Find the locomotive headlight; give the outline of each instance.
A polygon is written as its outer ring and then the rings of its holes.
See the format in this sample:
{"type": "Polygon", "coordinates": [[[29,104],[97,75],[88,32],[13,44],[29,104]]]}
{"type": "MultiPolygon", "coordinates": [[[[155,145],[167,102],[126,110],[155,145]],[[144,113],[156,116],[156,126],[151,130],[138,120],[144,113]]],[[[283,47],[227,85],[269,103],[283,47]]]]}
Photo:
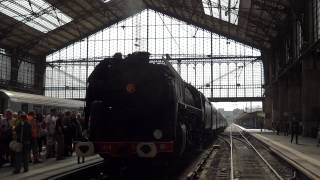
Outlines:
{"type": "Polygon", "coordinates": [[[127,83],[126,90],[129,94],[132,94],[136,92],[136,85],[132,83],[128,83],[130,84],[128,84],[127,83]]]}
{"type": "Polygon", "coordinates": [[[161,130],[160,129],[156,129],[155,131],[154,129],[153,136],[154,138],[158,140],[162,138],[163,136],[163,134],[161,130]]]}

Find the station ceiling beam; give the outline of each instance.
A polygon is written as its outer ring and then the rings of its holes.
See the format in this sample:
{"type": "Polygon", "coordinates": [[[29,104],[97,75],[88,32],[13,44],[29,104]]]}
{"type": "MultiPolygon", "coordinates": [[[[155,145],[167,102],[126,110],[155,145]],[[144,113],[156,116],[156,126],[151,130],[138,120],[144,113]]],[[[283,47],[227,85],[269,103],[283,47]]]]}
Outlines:
{"type": "MultiPolygon", "coordinates": [[[[68,16],[72,18],[72,21],[45,33],[39,31],[27,25],[23,21],[19,21],[0,12],[0,21],[2,26],[0,28],[0,47],[8,49],[18,49],[34,56],[44,56],[52,53],[86,37],[138,13],[145,9],[149,8],[178,19],[190,24],[227,37],[228,38],[251,46],[260,49],[269,49],[274,38],[276,38],[280,30],[281,23],[285,21],[290,10],[290,2],[287,0],[240,0],[238,12],[238,25],[234,24],[209,15],[205,14],[202,0],[112,0],[106,3],[101,0],[44,0],[50,4],[52,8],[56,8],[68,16]]],[[[30,16],[24,20],[30,22],[30,16]]],[[[48,13],[45,9],[42,13],[48,13]]],[[[0,1],[2,3],[7,1],[0,1]]]]}

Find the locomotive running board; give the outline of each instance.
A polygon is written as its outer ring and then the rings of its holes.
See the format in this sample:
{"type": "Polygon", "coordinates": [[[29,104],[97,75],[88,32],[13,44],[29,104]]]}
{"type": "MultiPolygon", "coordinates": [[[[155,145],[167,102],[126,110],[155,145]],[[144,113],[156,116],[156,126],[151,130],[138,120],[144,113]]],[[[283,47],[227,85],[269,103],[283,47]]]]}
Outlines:
{"type": "Polygon", "coordinates": [[[179,104],[178,108],[179,106],[179,109],[186,110],[188,110],[194,114],[198,115],[199,114],[201,115],[202,114],[202,110],[200,109],[189,105],[181,102],[177,103],[179,104]]]}

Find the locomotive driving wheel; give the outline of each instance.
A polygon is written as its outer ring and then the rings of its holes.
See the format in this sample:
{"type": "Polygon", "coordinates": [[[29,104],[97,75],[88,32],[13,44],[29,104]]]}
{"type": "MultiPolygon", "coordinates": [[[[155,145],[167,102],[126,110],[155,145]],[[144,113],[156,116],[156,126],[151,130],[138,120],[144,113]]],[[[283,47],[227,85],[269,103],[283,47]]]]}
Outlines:
{"type": "Polygon", "coordinates": [[[178,156],[183,156],[184,153],[186,149],[187,143],[187,128],[185,124],[180,122],[179,122],[176,129],[177,129],[176,138],[176,144],[175,142],[176,146],[176,152],[178,156]]]}

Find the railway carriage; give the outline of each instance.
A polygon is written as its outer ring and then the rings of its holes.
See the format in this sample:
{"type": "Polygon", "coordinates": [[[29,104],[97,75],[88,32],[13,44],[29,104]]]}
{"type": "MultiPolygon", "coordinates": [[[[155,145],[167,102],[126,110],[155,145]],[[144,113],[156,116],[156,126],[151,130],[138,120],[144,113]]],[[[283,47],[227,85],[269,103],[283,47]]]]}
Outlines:
{"type": "Polygon", "coordinates": [[[10,109],[14,111],[14,112],[23,111],[25,112],[34,111],[38,113],[47,114],[50,112],[50,109],[55,108],[59,112],[70,111],[83,112],[84,106],[84,101],[65,99],[53,98],[40,95],[31,94],[12,91],[1,89],[0,90],[0,111],[1,113],[5,111],[5,109],[10,109]]]}

